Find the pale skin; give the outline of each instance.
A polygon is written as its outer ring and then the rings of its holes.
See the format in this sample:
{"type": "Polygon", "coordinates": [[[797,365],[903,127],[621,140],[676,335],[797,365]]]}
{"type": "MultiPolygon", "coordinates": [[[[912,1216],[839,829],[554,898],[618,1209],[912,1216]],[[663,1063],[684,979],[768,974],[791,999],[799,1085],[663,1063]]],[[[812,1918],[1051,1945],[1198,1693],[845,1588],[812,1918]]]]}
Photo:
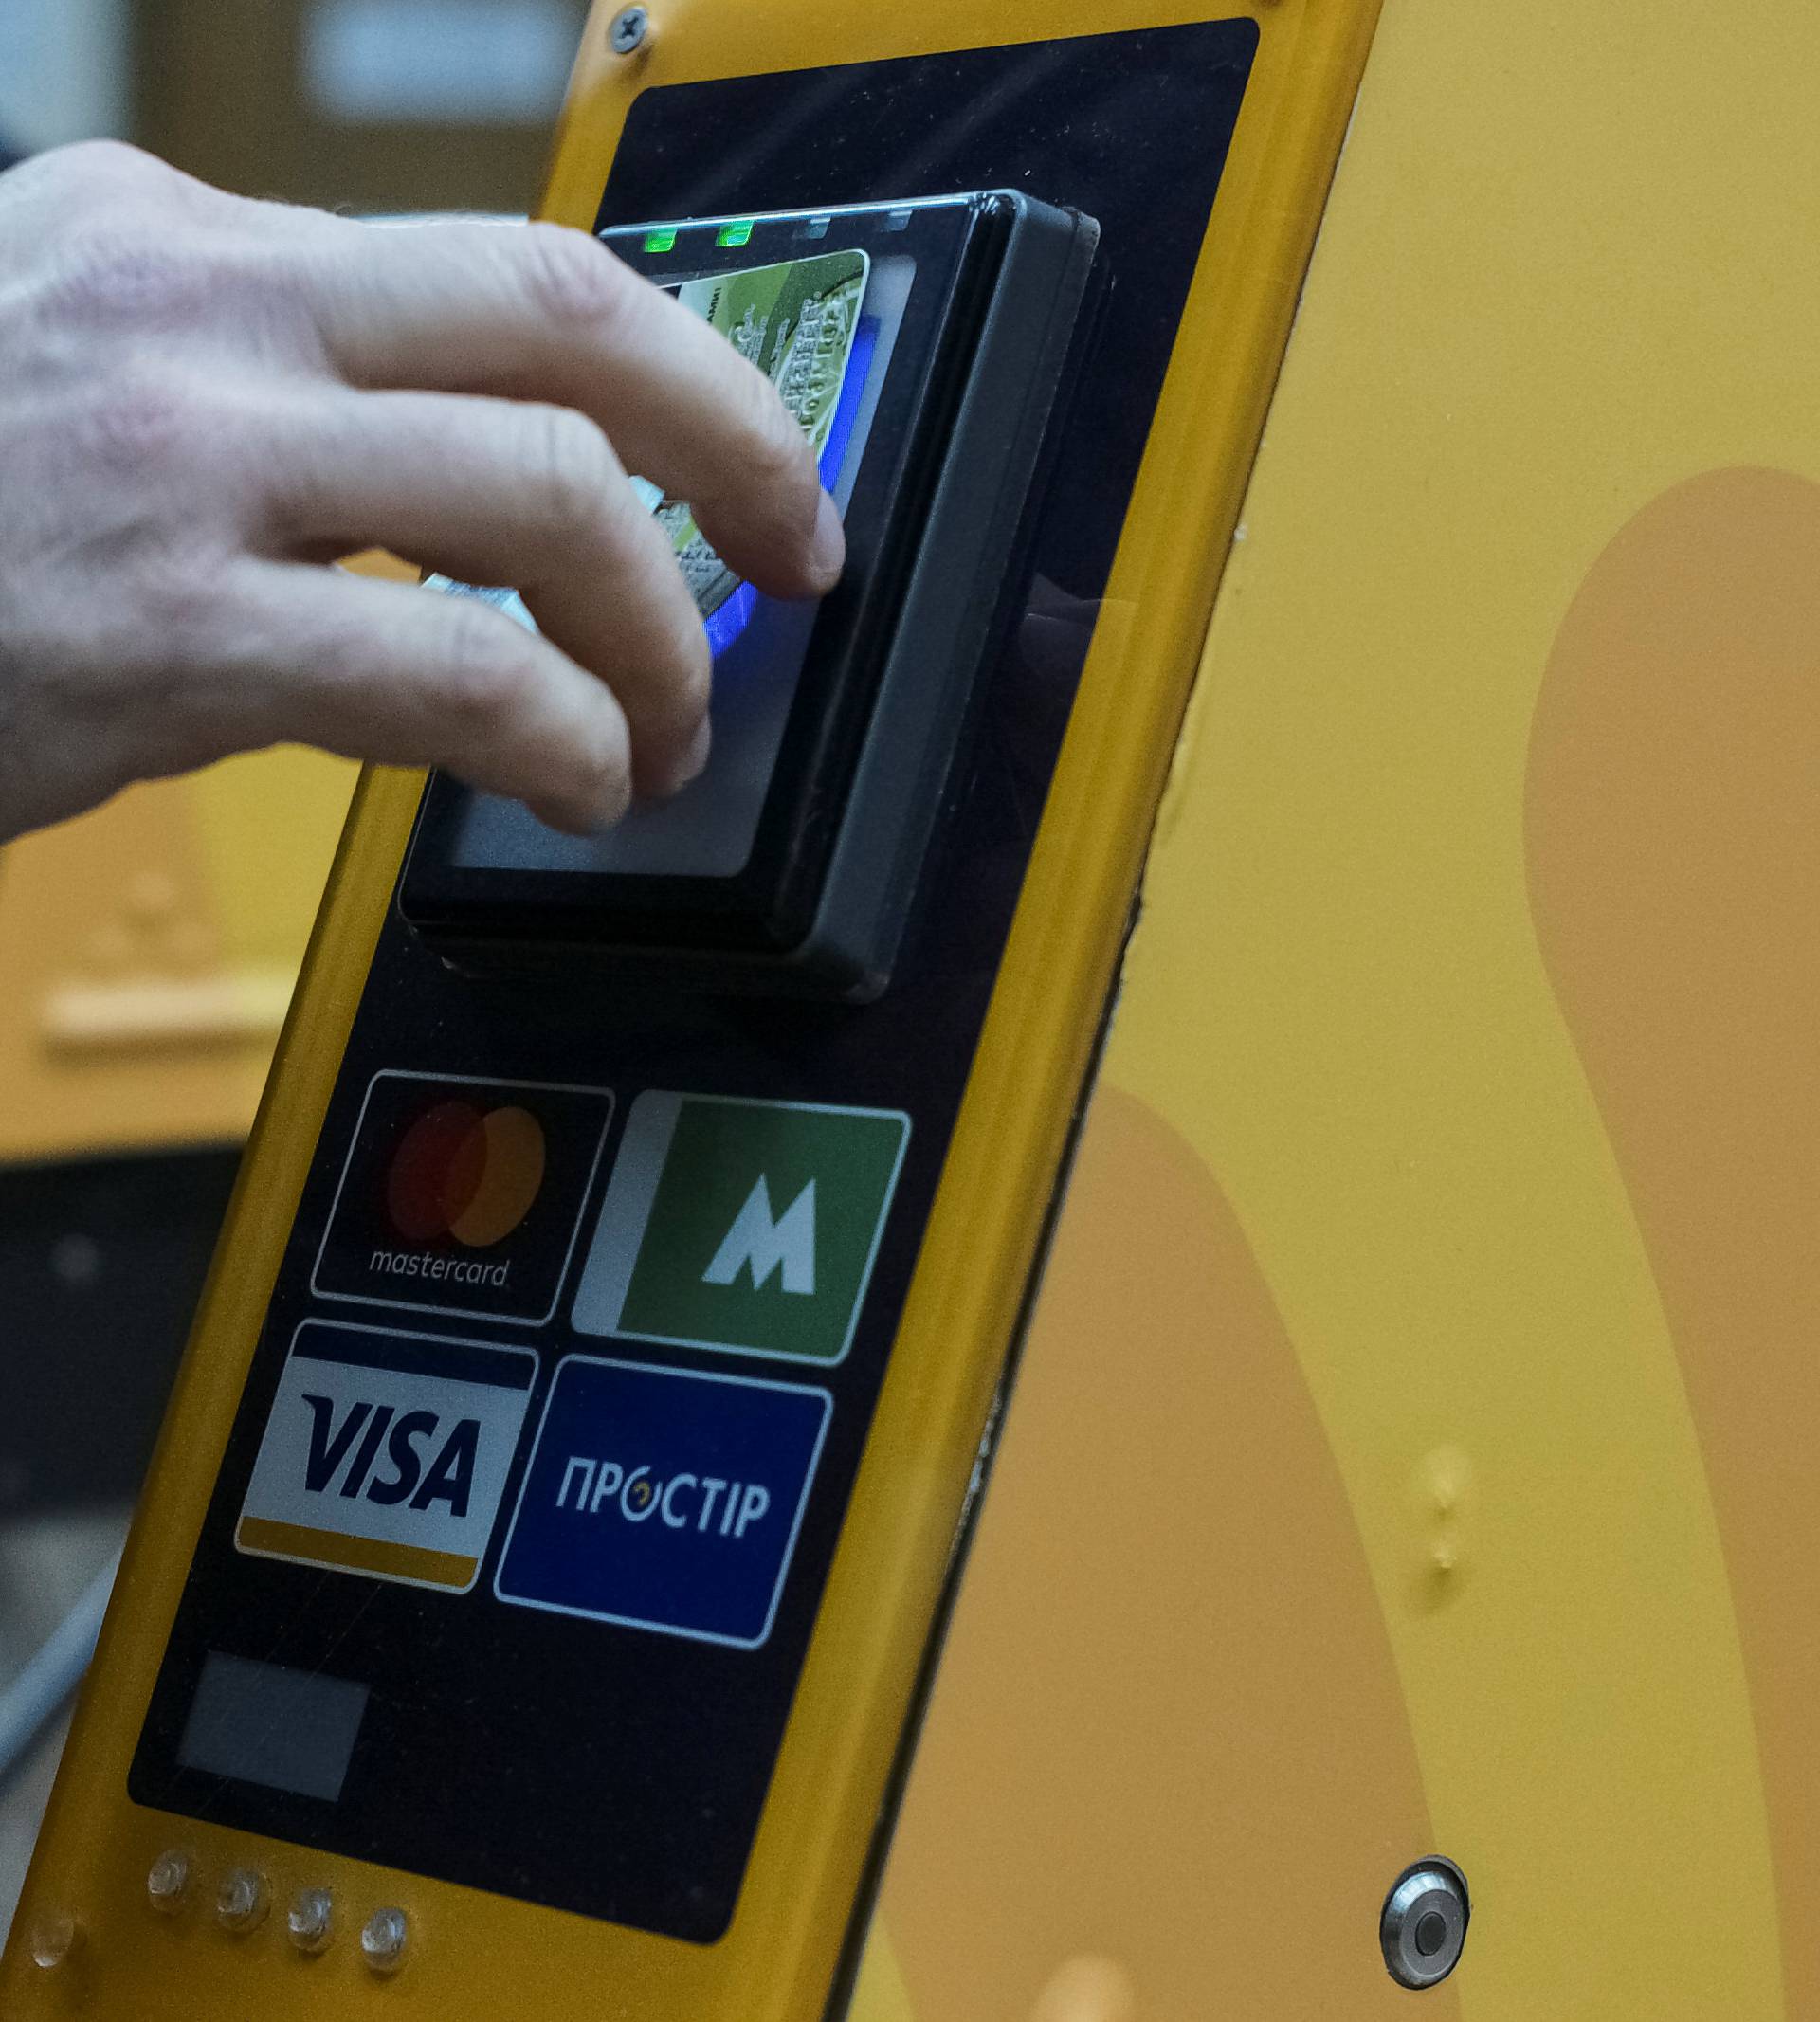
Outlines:
{"type": "Polygon", "coordinates": [[[94,807],[132,781],[183,772],[233,753],[293,740],[379,762],[440,766],[575,833],[610,826],[636,796],[673,793],[707,760],[711,665],[702,628],[667,542],[625,481],[631,469],[693,502],[702,530],[739,573],[778,597],[817,596],[839,577],[845,543],[804,439],[766,379],[704,325],[580,231],[454,223],[391,229],[222,194],[127,148],[100,143],[49,154],[0,178],[0,841],[94,807]],[[373,546],[464,580],[519,587],[545,634],[541,641],[483,604],[350,575],[334,559],[373,546]]]}

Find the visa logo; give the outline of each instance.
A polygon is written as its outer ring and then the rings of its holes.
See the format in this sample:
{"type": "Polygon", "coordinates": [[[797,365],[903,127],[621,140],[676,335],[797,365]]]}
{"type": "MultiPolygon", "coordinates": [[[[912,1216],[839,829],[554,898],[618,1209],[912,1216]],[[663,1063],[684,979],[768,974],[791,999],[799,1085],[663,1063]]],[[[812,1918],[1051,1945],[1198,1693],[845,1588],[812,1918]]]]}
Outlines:
{"type": "Polygon", "coordinates": [[[349,1407],[337,1427],[335,1398],[306,1392],[301,1399],[313,1415],[305,1470],[305,1489],[310,1494],[326,1493],[339,1474],[339,1495],[389,1507],[407,1503],[412,1510],[425,1511],[437,1502],[446,1503],[452,1515],[463,1519],[468,1514],[482,1422],[477,1417],[463,1418],[444,1436],[437,1412],[421,1409],[399,1413],[393,1404],[360,1401],[349,1407]],[[378,1466],[382,1448],[388,1466],[378,1466]]]}
{"type": "Polygon", "coordinates": [[[478,1579],[528,1407],[537,1364],[534,1352],[310,1320],[298,1329],[272,1408],[235,1536],[241,1551],[407,1583],[466,1592],[478,1579]]]}

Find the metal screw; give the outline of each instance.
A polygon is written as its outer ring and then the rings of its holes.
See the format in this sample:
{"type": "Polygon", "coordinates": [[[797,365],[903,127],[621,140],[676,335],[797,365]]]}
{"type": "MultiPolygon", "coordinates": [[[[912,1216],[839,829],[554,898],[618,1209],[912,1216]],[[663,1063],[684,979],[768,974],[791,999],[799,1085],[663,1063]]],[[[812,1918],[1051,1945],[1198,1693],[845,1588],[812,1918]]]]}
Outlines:
{"type": "Polygon", "coordinates": [[[66,1914],[53,1914],[43,1921],[32,1933],[30,1950],[34,1964],[42,1971],[50,1972],[62,1967],[68,1959],[79,1940],[79,1928],[74,1919],[66,1914]]]}
{"type": "Polygon", "coordinates": [[[327,1887],[306,1887],[298,1893],[289,1911],[287,1922],[290,1939],[297,1948],[307,1955],[314,1955],[325,1949],[333,1935],[333,1894],[327,1887]]]}
{"type": "Polygon", "coordinates": [[[410,1925],[405,1911],[394,1906],[374,1911],[363,1928],[360,1940],[362,1954],[368,1966],[376,1974],[388,1975],[397,1972],[404,1963],[410,1937],[410,1925]]]}
{"type": "Polygon", "coordinates": [[[264,1921],[269,1909],[269,1892],[264,1876],[254,1869],[243,1867],[230,1870],[222,1880],[217,1893],[216,1917],[223,1927],[237,1934],[245,1934],[258,1927],[264,1921]]]}
{"type": "Polygon", "coordinates": [[[1410,1989],[1427,1989],[1448,1977],[1462,1956],[1470,1916],[1470,1902],[1464,1874],[1451,1863],[1436,1857],[1413,1865],[1398,1877],[1384,1904],[1380,1925],[1380,1943],[1392,1978],[1410,1989]]]}
{"type": "Polygon", "coordinates": [[[621,56],[630,55],[645,43],[649,29],[649,12],[646,7],[635,5],[624,9],[614,19],[610,29],[610,44],[614,52],[621,56]]]}
{"type": "Polygon", "coordinates": [[[154,1909],[165,1914],[175,1914],[185,1906],[190,1895],[192,1877],[191,1862],[186,1853],[174,1849],[164,1852],[156,1859],[148,1875],[147,1890],[149,1903],[154,1909]]]}

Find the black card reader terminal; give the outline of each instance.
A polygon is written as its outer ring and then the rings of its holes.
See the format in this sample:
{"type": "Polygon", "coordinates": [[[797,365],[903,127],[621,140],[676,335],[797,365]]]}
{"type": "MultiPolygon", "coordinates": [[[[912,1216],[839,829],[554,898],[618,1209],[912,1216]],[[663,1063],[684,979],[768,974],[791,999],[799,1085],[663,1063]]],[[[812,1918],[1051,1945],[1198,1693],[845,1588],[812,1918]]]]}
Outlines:
{"type": "Polygon", "coordinates": [[[896,203],[615,228],[601,236],[628,264],[695,306],[772,375],[806,424],[847,530],[849,563],[841,585],[819,604],[771,601],[731,576],[695,531],[684,502],[648,499],[670,529],[715,647],[715,750],[706,774],[671,803],[637,808],[610,834],[576,840],[547,829],[520,806],[436,776],[428,791],[399,899],[405,919],[448,961],[482,971],[603,965],[628,980],[869,999],[885,988],[965,739],[974,686],[1014,604],[1026,513],[1065,385],[1095,274],[1098,225],[1010,190],[896,203]]]}

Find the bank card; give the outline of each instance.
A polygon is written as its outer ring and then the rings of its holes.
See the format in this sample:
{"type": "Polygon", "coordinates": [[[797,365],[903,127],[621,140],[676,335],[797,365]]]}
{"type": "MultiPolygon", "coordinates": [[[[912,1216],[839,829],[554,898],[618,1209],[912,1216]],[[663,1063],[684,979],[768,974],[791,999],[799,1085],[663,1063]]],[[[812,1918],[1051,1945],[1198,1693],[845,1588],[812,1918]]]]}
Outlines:
{"type": "MultiPolygon", "coordinates": [[[[861,249],[832,251],[683,282],[674,290],[682,303],[727,337],[736,349],[769,377],[809,440],[819,465],[828,446],[855,341],[870,268],[869,255],[861,249]]],[[[664,495],[641,480],[639,487],[665,529],[703,618],[711,617],[739,586],[739,581],[702,536],[687,502],[664,495]]],[[[825,483],[837,474],[823,472],[825,483]]]]}
{"type": "MultiPolygon", "coordinates": [[[[808,438],[819,465],[826,460],[849,368],[870,271],[870,256],[863,249],[830,251],[755,268],[704,276],[670,288],[682,303],[716,329],[770,378],[808,438]]],[[[664,528],[702,618],[711,619],[740,587],[740,580],[703,537],[688,502],[668,496],[655,483],[634,476],[633,486],[664,528]]],[[[442,575],[430,575],[426,586],[449,593],[481,597],[534,631],[536,624],[517,591],[463,585],[442,575]]],[[[823,484],[832,487],[840,471],[822,468],[823,484]]]]}

